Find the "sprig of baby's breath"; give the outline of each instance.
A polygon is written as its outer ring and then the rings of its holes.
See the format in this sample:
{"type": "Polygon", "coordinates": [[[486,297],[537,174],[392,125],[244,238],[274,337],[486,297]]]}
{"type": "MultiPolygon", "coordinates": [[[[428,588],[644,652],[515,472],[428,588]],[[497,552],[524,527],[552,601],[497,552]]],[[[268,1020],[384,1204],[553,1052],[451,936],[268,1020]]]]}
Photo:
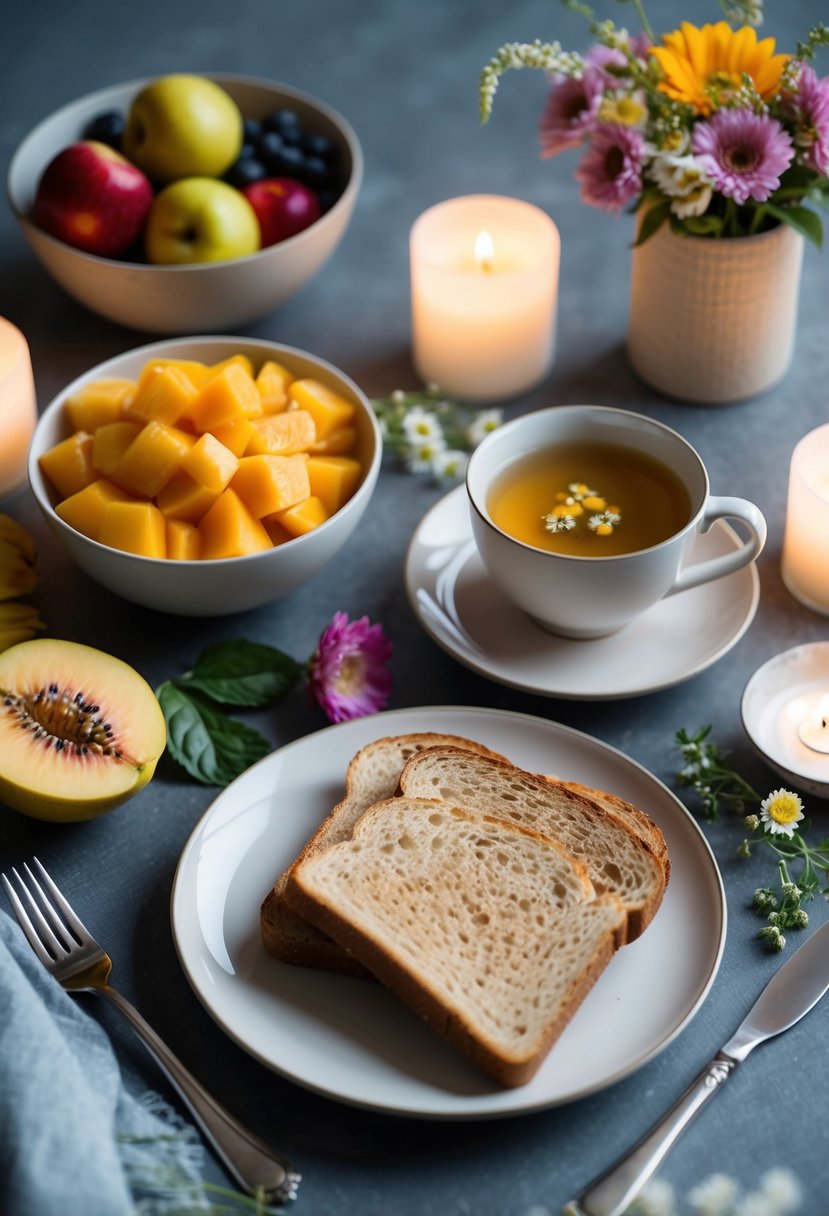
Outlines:
{"type": "Polygon", "coordinates": [[[485,66],[480,74],[479,95],[480,116],[482,123],[486,123],[490,116],[501,75],[511,69],[531,68],[564,75],[580,75],[585,66],[583,57],[576,52],[565,52],[558,41],[546,42],[537,39],[530,43],[509,43],[502,45],[485,66]]]}
{"type": "Polygon", "coordinates": [[[447,399],[436,385],[429,385],[423,390],[411,391],[395,390],[389,397],[372,399],[372,404],[383,434],[385,447],[408,472],[429,474],[438,482],[460,478],[464,474],[469,454],[486,435],[499,426],[503,418],[499,409],[472,409],[447,399]]]}

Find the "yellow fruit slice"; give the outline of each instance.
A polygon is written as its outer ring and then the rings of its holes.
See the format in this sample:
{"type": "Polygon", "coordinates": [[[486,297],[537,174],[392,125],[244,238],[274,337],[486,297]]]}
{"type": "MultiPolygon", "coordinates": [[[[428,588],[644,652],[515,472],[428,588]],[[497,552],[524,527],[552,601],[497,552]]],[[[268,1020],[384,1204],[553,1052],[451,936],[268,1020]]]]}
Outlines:
{"type": "Polygon", "coordinates": [[[101,521],[98,539],[103,544],[113,548],[147,557],[166,558],[166,530],[164,517],[158,507],[152,503],[140,501],[110,503],[105,509],[101,521]]]}
{"type": "Polygon", "coordinates": [[[361,464],[355,459],[344,456],[310,456],[307,462],[307,468],[311,494],[315,495],[321,499],[328,513],[332,515],[344,505],[358,487],[362,473],[361,464]]]}
{"type": "Polygon", "coordinates": [[[288,456],[266,455],[245,456],[240,461],[238,470],[231,483],[231,489],[237,493],[253,516],[258,519],[289,507],[309,497],[311,493],[307,469],[308,458],[300,454],[288,456]]]}
{"type": "Polygon", "coordinates": [[[57,514],[70,526],[90,538],[98,541],[101,523],[106,508],[113,502],[126,502],[131,500],[131,496],[105,479],[98,479],[87,487],[58,504],[55,509],[57,514]]]}
{"type": "Polygon", "coordinates": [[[252,420],[251,424],[253,429],[245,451],[246,455],[268,454],[275,455],[289,455],[307,451],[316,440],[316,427],[313,418],[309,412],[304,410],[293,410],[252,420]]]}
{"type": "Polygon", "coordinates": [[[201,521],[199,526],[202,537],[202,558],[207,559],[218,559],[246,555],[271,548],[272,544],[267,532],[258,519],[254,518],[240,497],[229,487],[219,497],[201,521]]]}
{"type": "Polygon", "coordinates": [[[79,491],[96,479],[92,461],[93,436],[88,432],[81,430],[76,432],[50,449],[38,459],[41,470],[62,497],[67,497],[79,491]]]}
{"type": "Polygon", "coordinates": [[[350,424],[354,417],[355,409],[352,403],[325,385],[313,379],[307,378],[295,381],[289,386],[290,409],[300,409],[309,411],[315,420],[318,441],[324,439],[333,431],[350,424]]]}

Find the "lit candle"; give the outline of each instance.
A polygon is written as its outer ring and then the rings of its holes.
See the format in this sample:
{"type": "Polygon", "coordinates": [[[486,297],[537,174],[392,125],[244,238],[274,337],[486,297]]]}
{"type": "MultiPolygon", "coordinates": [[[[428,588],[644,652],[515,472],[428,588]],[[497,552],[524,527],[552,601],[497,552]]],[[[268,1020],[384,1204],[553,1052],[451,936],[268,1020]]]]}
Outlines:
{"type": "Polygon", "coordinates": [[[413,357],[416,369],[425,383],[435,383],[449,396],[480,403],[509,399],[536,386],[550,371],[554,358],[560,239],[556,225],[542,210],[518,199],[482,195],[452,199],[432,207],[417,219],[410,234],[413,357]]]}
{"type": "Polygon", "coordinates": [[[829,423],[807,434],[795,447],[790,466],[787,513],[782,556],[781,574],[786,587],[802,603],[818,613],[829,615],[829,423]]]}
{"type": "Polygon", "coordinates": [[[28,450],[36,419],[36,399],[29,351],[25,339],[18,329],[7,320],[0,318],[0,498],[20,487],[25,480],[28,450]]]}
{"type": "Polygon", "coordinates": [[[798,737],[808,747],[817,752],[829,754],[829,695],[824,695],[819,702],[816,712],[807,713],[800,721],[797,728],[798,737]]]}

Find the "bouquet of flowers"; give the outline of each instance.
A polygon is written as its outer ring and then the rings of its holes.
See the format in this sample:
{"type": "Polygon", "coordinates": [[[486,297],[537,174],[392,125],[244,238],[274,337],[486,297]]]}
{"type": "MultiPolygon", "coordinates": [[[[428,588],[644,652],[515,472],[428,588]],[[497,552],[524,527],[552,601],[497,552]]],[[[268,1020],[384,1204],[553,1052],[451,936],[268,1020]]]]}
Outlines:
{"type": "Polygon", "coordinates": [[[697,27],[687,22],[660,37],[652,32],[640,0],[634,0],[644,31],[634,36],[607,20],[601,22],[581,0],[564,0],[565,6],[585,16],[595,41],[584,55],[563,50],[558,42],[504,45],[483,69],[480,85],[481,117],[488,120],[501,74],[511,68],[534,67],[550,73],[551,87],[540,122],[541,156],[550,157],[569,149],[583,150],[575,174],[583,201],[608,212],[639,211],[638,244],[667,222],[676,232],[714,238],[753,235],[785,222],[819,246],[822,241],[822,220],[813,208],[829,210],[829,77],[820,78],[810,65],[818,47],[829,45],[829,28],[821,24],[811,30],[793,54],[777,52],[774,38],[758,38],[754,27],[762,22],[762,0],[721,0],[727,19],[697,27]]]}

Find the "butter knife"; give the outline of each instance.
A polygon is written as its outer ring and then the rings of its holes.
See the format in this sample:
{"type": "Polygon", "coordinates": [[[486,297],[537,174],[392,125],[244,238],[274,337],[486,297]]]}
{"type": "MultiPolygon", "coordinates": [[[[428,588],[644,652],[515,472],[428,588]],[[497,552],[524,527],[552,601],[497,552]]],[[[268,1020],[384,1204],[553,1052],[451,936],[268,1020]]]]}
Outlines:
{"type": "Polygon", "coordinates": [[[828,921],[802,945],[773,976],[735,1033],[703,1070],[668,1113],[626,1154],[590,1184],[578,1198],[565,1205],[561,1216],[621,1216],[662,1162],[685,1128],[757,1045],[790,1028],[811,1010],[829,988],[829,925],[828,921]]]}

